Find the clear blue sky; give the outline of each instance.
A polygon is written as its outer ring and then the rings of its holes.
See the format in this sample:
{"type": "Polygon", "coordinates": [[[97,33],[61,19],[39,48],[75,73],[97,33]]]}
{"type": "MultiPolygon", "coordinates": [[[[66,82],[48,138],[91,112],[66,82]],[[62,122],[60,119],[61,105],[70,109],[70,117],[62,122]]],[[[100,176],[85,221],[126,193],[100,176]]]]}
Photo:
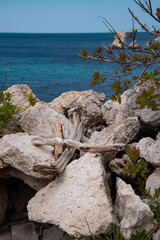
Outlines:
{"type": "MultiPolygon", "coordinates": [[[[0,32],[19,32],[42,33],[68,33],[91,32],[103,32],[108,31],[104,25],[101,21],[97,19],[97,16],[103,16],[114,26],[117,31],[123,30],[130,31],[132,22],[130,15],[128,11],[128,6],[133,10],[135,14],[139,15],[143,22],[147,22],[150,26],[156,22],[150,20],[148,16],[141,11],[139,9],[133,0],[0,0],[0,32]]],[[[157,7],[160,7],[160,0],[152,0],[154,9],[157,7]]]]}

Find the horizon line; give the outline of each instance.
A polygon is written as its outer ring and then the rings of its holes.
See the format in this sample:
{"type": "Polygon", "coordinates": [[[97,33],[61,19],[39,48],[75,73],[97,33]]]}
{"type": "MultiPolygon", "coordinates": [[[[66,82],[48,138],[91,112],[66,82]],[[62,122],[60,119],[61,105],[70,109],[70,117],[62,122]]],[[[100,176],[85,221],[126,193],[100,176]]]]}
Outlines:
{"type": "MultiPolygon", "coordinates": [[[[102,34],[109,33],[114,34],[110,32],[110,31],[108,32],[0,32],[0,34],[102,34]]],[[[146,32],[143,30],[139,31],[137,32],[146,32]]],[[[126,31],[126,33],[128,33],[131,31],[126,31]]],[[[125,31],[126,30],[121,30],[121,31],[125,31]]],[[[120,31],[116,31],[119,32],[120,32],[120,31]]]]}

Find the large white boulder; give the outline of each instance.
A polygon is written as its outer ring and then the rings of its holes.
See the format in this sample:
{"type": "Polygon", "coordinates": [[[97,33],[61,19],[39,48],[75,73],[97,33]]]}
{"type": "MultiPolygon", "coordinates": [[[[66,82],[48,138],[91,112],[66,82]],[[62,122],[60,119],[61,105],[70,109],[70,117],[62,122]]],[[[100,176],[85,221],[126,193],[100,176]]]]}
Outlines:
{"type": "Polygon", "coordinates": [[[56,120],[59,120],[60,121],[62,125],[70,126],[71,122],[63,115],[59,113],[58,113],[49,106],[49,105],[50,104],[38,102],[40,103],[36,103],[35,106],[32,107],[26,110],[23,115],[19,122],[21,124],[20,125],[25,132],[31,135],[34,135],[44,137],[53,137],[54,135],[54,133],[52,125],[56,120]]]}
{"type": "Polygon", "coordinates": [[[90,127],[96,124],[96,123],[100,123],[103,119],[102,111],[101,108],[102,106],[105,102],[105,97],[104,93],[99,93],[93,91],[93,90],[89,90],[87,91],[79,92],[75,91],[67,92],[62,94],[57,98],[53,100],[50,104],[51,108],[60,113],[65,114],[63,115],[68,115],[70,109],[70,112],[75,111],[77,111],[80,116],[83,123],[86,127],[90,127]]]}
{"type": "Polygon", "coordinates": [[[52,165],[50,164],[55,162],[54,158],[53,153],[54,148],[51,146],[41,146],[37,147],[33,145],[31,141],[34,138],[25,133],[16,133],[18,134],[14,134],[6,135],[0,139],[0,158],[4,163],[8,163],[13,167],[21,171],[30,176],[32,176],[38,178],[46,178],[45,176],[40,174],[33,171],[33,167],[36,165],[45,165],[50,166],[52,165]]]}
{"type": "Polygon", "coordinates": [[[148,205],[144,203],[143,202],[138,195],[135,194],[133,189],[132,189],[131,185],[127,184],[122,180],[119,178],[117,178],[117,187],[116,185],[117,190],[117,194],[115,204],[115,211],[120,223],[120,229],[123,235],[126,239],[130,239],[131,233],[136,234],[137,231],[141,233],[144,229],[147,233],[151,231],[155,228],[154,222],[155,224],[154,217],[154,216],[148,205]]]}
{"type": "Polygon", "coordinates": [[[112,228],[112,224],[116,224],[116,220],[113,214],[112,201],[111,203],[110,193],[106,179],[106,174],[102,162],[101,156],[91,153],[86,153],[83,157],[70,163],[62,174],[44,188],[39,191],[29,202],[27,207],[28,211],[29,220],[45,223],[50,223],[58,226],[70,235],[76,236],[77,232],[78,232],[84,235],[90,235],[89,227],[93,234],[107,233],[112,228]]]}

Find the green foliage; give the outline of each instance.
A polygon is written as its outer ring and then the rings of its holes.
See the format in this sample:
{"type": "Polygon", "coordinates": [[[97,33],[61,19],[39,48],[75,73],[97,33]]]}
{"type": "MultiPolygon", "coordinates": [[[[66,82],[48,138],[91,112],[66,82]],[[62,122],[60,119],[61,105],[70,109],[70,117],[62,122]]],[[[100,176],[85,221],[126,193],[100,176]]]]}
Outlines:
{"type": "Polygon", "coordinates": [[[160,99],[160,94],[154,94],[155,92],[155,87],[153,86],[152,85],[148,91],[144,90],[143,91],[141,95],[137,97],[136,103],[139,104],[140,104],[142,110],[145,106],[146,106],[154,111],[160,110],[159,109],[159,103],[158,105],[155,101],[155,99],[160,99]]]}
{"type": "Polygon", "coordinates": [[[14,105],[12,103],[12,96],[9,92],[3,93],[5,92],[0,92],[0,127],[2,127],[2,124],[6,122],[11,122],[13,119],[15,114],[18,113],[19,109],[14,105]]]}
{"type": "Polygon", "coordinates": [[[147,176],[144,171],[147,166],[147,162],[143,159],[140,159],[140,150],[135,148],[137,147],[129,148],[130,147],[126,148],[126,153],[129,157],[131,161],[127,164],[125,166],[123,169],[123,170],[125,174],[129,174],[131,178],[136,184],[141,194],[143,194],[145,189],[145,185],[147,178],[147,176]]]}
{"type": "Polygon", "coordinates": [[[146,192],[144,196],[142,196],[150,201],[148,203],[151,209],[154,214],[155,218],[157,222],[157,228],[160,229],[160,187],[156,189],[155,188],[155,192],[153,196],[150,193],[150,191],[146,192]]]}
{"type": "Polygon", "coordinates": [[[37,101],[36,97],[33,96],[33,92],[29,93],[31,94],[25,94],[23,95],[27,96],[30,103],[30,106],[34,106],[38,101],[37,101]]]}
{"type": "Polygon", "coordinates": [[[131,240],[151,240],[152,238],[153,233],[152,232],[148,234],[144,231],[146,230],[143,231],[139,233],[138,231],[136,234],[132,234],[131,236],[131,240]]]}

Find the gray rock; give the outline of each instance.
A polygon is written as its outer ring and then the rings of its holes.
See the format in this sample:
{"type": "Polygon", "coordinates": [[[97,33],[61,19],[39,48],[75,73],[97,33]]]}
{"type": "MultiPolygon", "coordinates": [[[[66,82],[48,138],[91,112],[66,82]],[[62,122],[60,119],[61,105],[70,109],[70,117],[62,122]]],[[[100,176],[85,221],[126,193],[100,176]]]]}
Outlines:
{"type": "Polygon", "coordinates": [[[7,191],[4,185],[2,184],[0,184],[0,224],[2,224],[5,217],[5,214],[7,206],[8,200],[8,196],[7,191]]]}
{"type": "Polygon", "coordinates": [[[117,178],[117,195],[115,203],[115,212],[119,220],[120,224],[120,229],[123,235],[126,239],[130,239],[131,233],[136,234],[136,231],[141,232],[144,230],[148,233],[149,232],[155,228],[154,222],[154,216],[148,205],[144,203],[143,202],[140,198],[140,197],[135,194],[133,189],[132,189],[131,185],[127,184],[123,181],[121,179],[117,178]]]}
{"type": "Polygon", "coordinates": [[[50,104],[51,108],[52,108],[56,111],[63,114],[70,114],[74,111],[77,111],[80,116],[83,123],[86,127],[90,127],[95,125],[96,123],[100,123],[103,119],[101,108],[105,101],[105,95],[102,93],[97,93],[92,90],[80,92],[75,91],[67,92],[62,94],[57,98],[53,100],[50,104]]]}
{"type": "Polygon", "coordinates": [[[37,239],[35,229],[35,227],[33,223],[23,223],[25,224],[12,225],[11,229],[12,239],[13,240],[35,240],[37,239]]]}
{"type": "Polygon", "coordinates": [[[124,48],[124,44],[126,44],[126,32],[125,31],[121,31],[117,33],[117,34],[121,40],[123,42],[121,43],[117,37],[118,36],[115,36],[115,40],[113,42],[111,46],[113,49],[119,49],[117,48],[121,49],[124,48]]]}
{"type": "Polygon", "coordinates": [[[60,121],[62,125],[67,125],[69,126],[71,124],[69,120],[64,116],[62,114],[58,113],[49,106],[49,104],[45,103],[36,103],[35,106],[32,107],[26,110],[23,115],[19,122],[23,130],[30,135],[32,135],[44,137],[53,137],[54,135],[53,129],[52,125],[54,121],[58,120],[60,121]]]}
{"type": "Polygon", "coordinates": [[[10,229],[0,232],[0,240],[12,240],[11,237],[10,229]]]}
{"type": "Polygon", "coordinates": [[[160,240],[160,229],[154,234],[153,235],[153,240],[160,240]]]}
{"type": "Polygon", "coordinates": [[[93,234],[107,233],[116,221],[113,211],[110,195],[110,192],[105,177],[106,177],[104,168],[102,164],[101,156],[96,154],[86,153],[83,157],[70,163],[66,168],[64,172],[46,187],[40,190],[29,202],[27,207],[29,219],[34,221],[53,224],[58,226],[70,235],[76,236],[77,232],[78,232],[84,235],[90,235],[88,224],[93,234]]]}
{"type": "MultiPolygon", "coordinates": [[[[110,100],[103,105],[102,110],[104,118],[107,124],[113,124],[114,122],[118,122],[124,120],[129,117],[137,116],[140,120],[141,121],[141,125],[145,127],[146,129],[146,126],[153,128],[157,130],[160,125],[160,110],[158,111],[153,111],[150,109],[146,107],[143,109],[141,109],[139,104],[136,104],[136,100],[138,96],[140,96],[143,90],[149,90],[151,86],[150,87],[150,82],[149,80],[145,82],[140,84],[140,82],[135,85],[134,89],[130,89],[126,91],[121,95],[122,102],[120,105],[118,102],[112,101],[110,100]]],[[[160,93],[160,86],[158,85],[153,85],[156,89],[155,94],[160,93]]],[[[157,99],[157,104],[160,104],[157,99]]]]}
{"type": "Polygon", "coordinates": [[[129,155],[124,154],[122,158],[116,158],[110,161],[108,167],[109,165],[109,169],[113,172],[117,174],[119,176],[124,177],[122,178],[127,178],[128,175],[125,174],[123,170],[123,169],[127,163],[128,164],[131,161],[128,156],[129,155]]]}
{"type": "Polygon", "coordinates": [[[155,192],[155,189],[160,188],[160,168],[157,168],[148,178],[146,182],[146,190],[149,191],[150,189],[150,194],[153,196],[155,192]]]}
{"type": "MultiPolygon", "coordinates": [[[[127,144],[133,140],[137,135],[139,131],[140,127],[139,121],[136,116],[131,118],[126,119],[123,121],[121,121],[114,124],[109,125],[108,127],[103,129],[101,132],[95,131],[91,136],[89,140],[92,144],[99,145],[106,145],[112,143],[122,143],[127,144]]],[[[103,154],[105,163],[106,162],[110,161],[113,159],[114,159],[117,152],[113,151],[115,152],[108,152],[104,154],[103,154]]]]}
{"type": "Polygon", "coordinates": [[[138,149],[139,147],[140,153],[140,157],[144,158],[145,160],[151,164],[156,167],[159,167],[160,165],[160,139],[155,140],[149,137],[141,139],[137,145],[138,149]]]}
{"type": "Polygon", "coordinates": [[[47,176],[42,175],[33,171],[33,167],[36,165],[45,165],[50,166],[52,162],[54,164],[53,149],[55,149],[51,146],[43,146],[37,147],[32,144],[31,141],[34,138],[25,133],[16,133],[18,134],[14,134],[6,135],[0,139],[0,158],[3,162],[8,163],[13,167],[23,172],[27,175],[38,178],[47,178],[47,176]]]}
{"type": "Polygon", "coordinates": [[[138,120],[137,117],[131,117],[133,118],[128,118],[123,121],[120,121],[114,124],[110,125],[106,128],[104,128],[101,132],[97,132],[97,131],[92,134],[89,140],[91,142],[94,144],[101,145],[105,145],[108,143],[122,143],[127,144],[133,140],[135,138],[139,131],[140,125],[138,120]]]}
{"type": "Polygon", "coordinates": [[[74,239],[64,232],[62,230],[56,226],[52,226],[52,227],[43,231],[43,233],[42,240],[74,240],[74,239]]]}
{"type": "MultiPolygon", "coordinates": [[[[5,91],[8,92],[13,95],[12,96],[13,105],[16,105],[18,108],[25,109],[25,107],[29,107],[31,104],[29,100],[29,98],[30,97],[26,96],[32,93],[32,90],[29,88],[30,87],[24,84],[16,84],[18,85],[14,85],[10,87],[5,91]]],[[[34,94],[33,93],[33,98],[34,98],[38,101],[39,101],[34,94]]]]}

